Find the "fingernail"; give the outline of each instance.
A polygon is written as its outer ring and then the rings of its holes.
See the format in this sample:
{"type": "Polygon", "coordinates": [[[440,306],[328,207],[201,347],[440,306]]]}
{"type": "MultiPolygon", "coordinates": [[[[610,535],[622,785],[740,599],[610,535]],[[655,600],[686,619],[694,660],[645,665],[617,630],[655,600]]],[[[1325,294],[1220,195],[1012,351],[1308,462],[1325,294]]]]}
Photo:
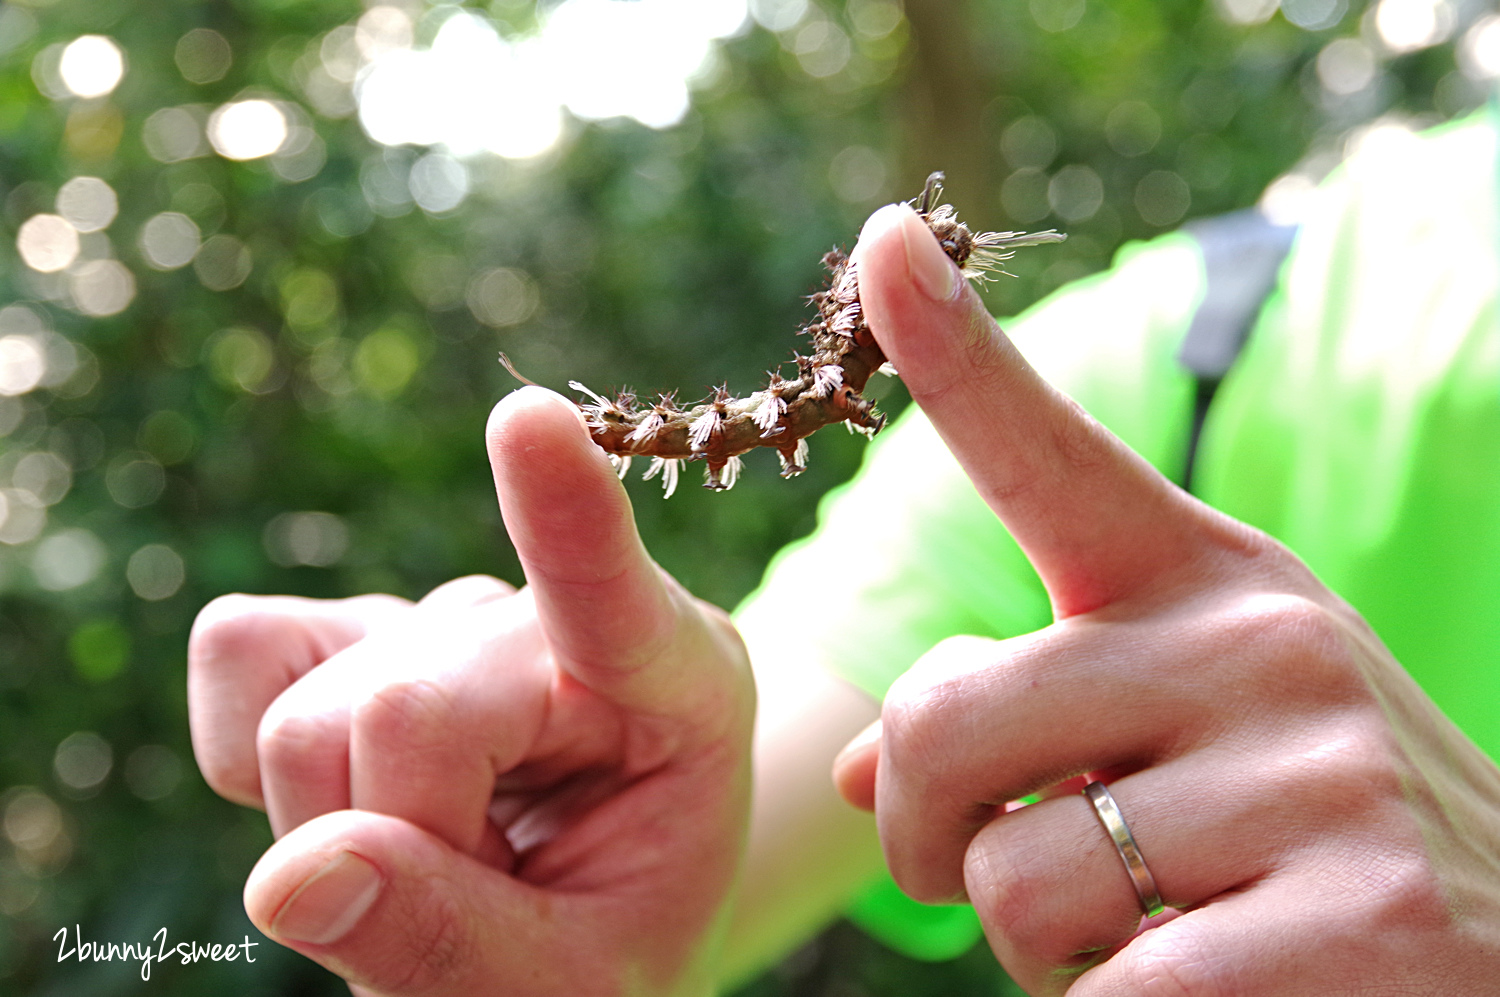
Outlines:
{"type": "Polygon", "coordinates": [[[283,939],[309,944],[326,945],[342,939],[369,909],[380,894],[383,881],[378,869],[368,861],[350,852],[342,852],[301,884],[271,922],[271,934],[283,939]]]}
{"type": "Polygon", "coordinates": [[[921,292],[934,301],[942,303],[952,300],[957,284],[957,269],[951,260],[943,251],[927,226],[913,212],[907,212],[901,220],[909,271],[912,280],[921,292]]]}
{"type": "Polygon", "coordinates": [[[855,246],[850,254],[851,259],[858,259],[864,246],[879,240],[888,231],[901,225],[903,215],[910,212],[909,208],[901,204],[888,204],[875,211],[867,220],[862,228],[855,246]]]}

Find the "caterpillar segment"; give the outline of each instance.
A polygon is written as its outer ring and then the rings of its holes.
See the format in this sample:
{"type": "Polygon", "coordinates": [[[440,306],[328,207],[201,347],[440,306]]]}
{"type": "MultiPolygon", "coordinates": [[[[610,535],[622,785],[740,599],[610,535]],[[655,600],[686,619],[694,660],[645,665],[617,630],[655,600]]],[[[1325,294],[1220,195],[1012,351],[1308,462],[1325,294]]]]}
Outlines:
{"type": "MultiPolygon", "coordinates": [[[[706,466],[704,487],[717,491],[729,490],[740,476],[742,455],[762,446],[778,451],[782,477],[795,477],[807,468],[807,437],[825,426],[841,422],[852,431],[873,437],[887,420],[862,393],[873,373],[895,373],[866,324],[860,299],[858,265],[836,247],[822,258],[829,277],[824,287],[808,297],[817,315],[800,331],[811,339],[811,352],[794,356],[796,376],[786,379],[779,370],[768,371],[764,387],[742,398],[734,397],[724,383],[701,403],[683,408],[672,394],[660,395],[654,403],[643,403],[629,390],[609,399],[572,380],[568,385],[587,399],[578,403],[595,442],[608,453],[623,479],[634,457],[650,458],[644,478],[661,477],[667,498],[676,490],[682,463],[701,460],[706,466]]],[[[952,206],[939,203],[943,173],[933,173],[911,206],[932,230],[945,252],[968,278],[980,281],[1003,271],[1003,263],[1020,248],[1064,241],[1061,232],[974,232],[958,220],[952,206]]],[[[502,353],[501,361],[518,380],[522,378],[502,353]]]]}

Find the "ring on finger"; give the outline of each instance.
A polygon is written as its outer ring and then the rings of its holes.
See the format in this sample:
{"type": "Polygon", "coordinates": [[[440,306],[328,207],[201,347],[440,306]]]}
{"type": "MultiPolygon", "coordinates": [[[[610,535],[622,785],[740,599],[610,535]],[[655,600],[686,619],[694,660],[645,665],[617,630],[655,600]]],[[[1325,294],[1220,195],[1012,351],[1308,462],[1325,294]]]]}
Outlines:
{"type": "Polygon", "coordinates": [[[1096,781],[1085,786],[1083,794],[1088,798],[1126,867],[1142,909],[1148,918],[1157,916],[1165,909],[1153,875],[1147,866],[1138,846],[1111,793],[1103,783],[1096,781]]]}

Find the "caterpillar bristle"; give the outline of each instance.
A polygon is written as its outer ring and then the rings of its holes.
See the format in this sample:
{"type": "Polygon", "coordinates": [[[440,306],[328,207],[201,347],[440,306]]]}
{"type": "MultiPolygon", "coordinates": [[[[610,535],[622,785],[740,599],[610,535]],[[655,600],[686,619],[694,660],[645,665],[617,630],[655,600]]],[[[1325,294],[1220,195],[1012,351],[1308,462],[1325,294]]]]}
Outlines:
{"type": "MultiPolygon", "coordinates": [[[[743,398],[733,397],[726,382],[716,385],[702,402],[682,408],[675,391],[659,394],[655,403],[643,404],[629,388],[620,389],[612,401],[573,380],[568,385],[589,400],[578,403],[595,442],[605,450],[623,478],[634,455],[651,458],[644,479],[661,476],[665,497],[675,493],[683,461],[705,460],[705,486],[718,492],[732,488],[742,469],[741,455],[763,445],[777,450],[783,477],[794,477],[807,469],[807,437],[823,426],[842,421],[850,431],[873,437],[885,424],[885,416],[861,394],[873,373],[896,374],[869,329],[859,293],[859,266],[836,246],[821,258],[828,275],[823,287],[806,297],[816,316],[797,331],[812,340],[809,354],[793,351],[794,378],[783,377],[784,363],[767,372],[765,387],[743,398]]],[[[1067,236],[1055,231],[974,233],[958,219],[952,206],[941,202],[943,174],[935,171],[911,204],[946,253],[967,277],[978,282],[1004,270],[1002,265],[1017,249],[1063,241],[1067,236]]],[[[535,383],[519,374],[503,353],[499,361],[522,383],[535,383]]]]}
{"type": "Polygon", "coordinates": [[[677,488],[679,476],[679,460],[655,457],[643,475],[643,480],[650,480],[660,473],[663,479],[664,498],[670,498],[677,488]]]}

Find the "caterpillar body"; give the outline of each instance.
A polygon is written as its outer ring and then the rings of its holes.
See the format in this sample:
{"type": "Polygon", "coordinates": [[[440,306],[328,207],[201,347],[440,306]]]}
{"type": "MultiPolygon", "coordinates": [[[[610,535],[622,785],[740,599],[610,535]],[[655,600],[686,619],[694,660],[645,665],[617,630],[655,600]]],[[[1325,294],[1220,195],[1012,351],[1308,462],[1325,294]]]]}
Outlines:
{"type": "MultiPolygon", "coordinates": [[[[650,457],[645,479],[661,476],[667,498],[676,490],[681,463],[702,460],[706,466],[705,487],[718,491],[731,489],[740,474],[742,455],[759,447],[773,447],[780,456],[782,477],[793,477],[807,468],[807,437],[826,425],[839,423],[871,437],[885,425],[885,416],[860,394],[875,372],[894,373],[865,321],[860,299],[858,265],[836,247],[822,258],[829,275],[825,286],[808,298],[818,314],[800,330],[813,342],[809,355],[795,355],[796,375],[788,379],[774,369],[762,389],[742,398],[733,397],[725,384],[716,388],[707,400],[686,409],[677,404],[674,392],[644,404],[629,390],[609,399],[572,380],[568,385],[589,399],[578,403],[595,442],[609,454],[623,479],[634,457],[650,457]]],[[[1063,241],[1066,236],[1053,230],[1042,232],[974,232],[957,219],[953,206],[939,203],[943,173],[933,173],[912,205],[964,276],[982,281],[1020,248],[1063,241]]],[[[526,382],[502,353],[500,359],[514,377],[526,382]]]]}

